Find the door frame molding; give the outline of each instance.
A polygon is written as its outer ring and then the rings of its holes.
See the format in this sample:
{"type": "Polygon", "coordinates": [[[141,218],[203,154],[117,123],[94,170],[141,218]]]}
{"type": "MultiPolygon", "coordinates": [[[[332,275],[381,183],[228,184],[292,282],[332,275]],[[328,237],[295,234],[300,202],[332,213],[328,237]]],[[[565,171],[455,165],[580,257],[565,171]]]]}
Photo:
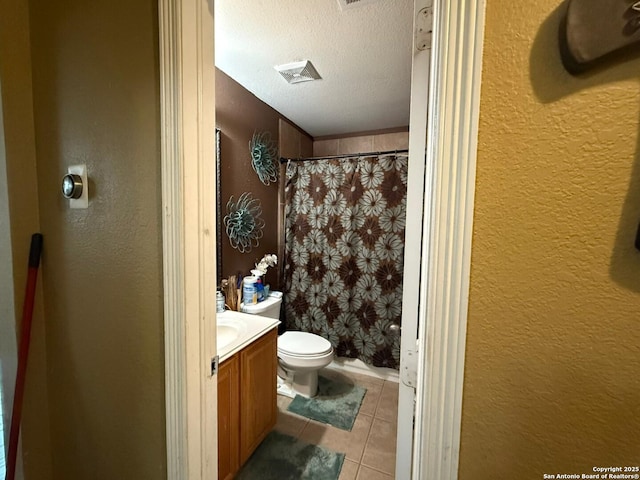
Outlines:
{"type": "Polygon", "coordinates": [[[215,128],[214,40],[213,0],[159,0],[160,98],[161,123],[163,267],[165,354],[165,383],[167,478],[171,480],[207,480],[217,478],[217,377],[211,374],[211,362],[216,353],[215,304],[216,261],[215,252],[215,128]]]}
{"type": "Polygon", "coordinates": [[[458,2],[434,1],[434,23],[427,130],[425,211],[422,228],[422,251],[419,302],[418,373],[412,478],[456,479],[458,475],[467,322],[474,206],[475,180],[483,46],[485,0],[466,0],[458,2]]]}
{"type": "MultiPolygon", "coordinates": [[[[419,347],[418,338],[422,249],[423,229],[418,227],[422,223],[429,200],[425,188],[425,184],[428,168],[426,160],[429,90],[432,67],[431,62],[431,47],[425,47],[425,38],[414,35],[412,51],[412,67],[411,76],[409,149],[406,211],[412,214],[416,226],[405,230],[402,306],[402,325],[398,398],[398,409],[395,478],[402,479],[410,479],[414,464],[419,465],[420,460],[413,452],[415,411],[414,407],[416,394],[418,351],[419,347]]],[[[433,11],[434,0],[414,0],[414,13],[413,32],[430,27],[425,21],[425,12],[433,11]]],[[[415,432],[416,437],[422,433],[415,432]]]]}
{"type": "MultiPolygon", "coordinates": [[[[213,0],[159,0],[161,98],[163,254],[166,394],[167,478],[198,480],[217,478],[217,386],[208,362],[215,351],[215,137],[213,0]]],[[[461,412],[470,267],[485,0],[434,1],[434,25],[428,113],[424,207],[421,252],[419,297],[418,377],[412,478],[457,479],[460,442],[461,412]]]]}

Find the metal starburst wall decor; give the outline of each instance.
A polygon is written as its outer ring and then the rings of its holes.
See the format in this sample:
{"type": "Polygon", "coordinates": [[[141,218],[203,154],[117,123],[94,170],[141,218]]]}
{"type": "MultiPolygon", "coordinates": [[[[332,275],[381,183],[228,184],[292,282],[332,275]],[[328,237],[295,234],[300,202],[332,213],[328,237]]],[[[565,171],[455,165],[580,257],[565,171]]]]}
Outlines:
{"type": "Polygon", "coordinates": [[[263,230],[265,223],[261,217],[262,213],[260,201],[253,198],[251,193],[245,191],[235,203],[233,195],[229,200],[227,204],[227,214],[224,218],[224,223],[231,246],[243,253],[250,252],[252,248],[259,246],[259,240],[263,235],[263,230]]]}
{"type": "Polygon", "coordinates": [[[269,132],[254,133],[249,145],[252,159],[252,166],[261,181],[264,185],[268,185],[272,182],[276,182],[278,177],[277,148],[276,144],[271,140],[271,136],[269,132]]]}

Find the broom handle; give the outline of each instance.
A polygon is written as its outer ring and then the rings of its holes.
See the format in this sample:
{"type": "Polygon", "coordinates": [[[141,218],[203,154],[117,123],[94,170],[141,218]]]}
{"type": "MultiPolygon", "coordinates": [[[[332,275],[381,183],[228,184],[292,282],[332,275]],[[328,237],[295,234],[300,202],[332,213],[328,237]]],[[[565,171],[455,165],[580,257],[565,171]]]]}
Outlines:
{"type": "Polygon", "coordinates": [[[30,249],[27,282],[23,308],[18,355],[18,363],[10,432],[8,451],[6,480],[14,480],[15,476],[18,444],[27,363],[30,340],[31,327],[37,277],[43,240],[42,234],[37,233],[32,235],[30,249]]]}

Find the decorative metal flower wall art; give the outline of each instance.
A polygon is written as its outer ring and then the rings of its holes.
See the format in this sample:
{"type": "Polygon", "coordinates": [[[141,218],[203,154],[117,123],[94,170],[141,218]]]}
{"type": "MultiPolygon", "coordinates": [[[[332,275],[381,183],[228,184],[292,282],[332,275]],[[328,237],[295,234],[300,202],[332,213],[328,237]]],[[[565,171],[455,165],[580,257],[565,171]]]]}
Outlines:
{"type": "Polygon", "coordinates": [[[265,223],[261,217],[262,213],[260,201],[253,198],[251,192],[245,192],[239,196],[237,203],[232,195],[227,204],[227,214],[224,218],[224,223],[231,246],[243,253],[250,252],[252,248],[259,246],[259,240],[263,235],[263,230],[265,223]]]}
{"type": "Polygon", "coordinates": [[[268,185],[272,182],[276,182],[278,177],[277,148],[276,144],[272,140],[269,132],[254,133],[254,134],[249,144],[252,158],[252,166],[261,181],[264,185],[268,185]]]}

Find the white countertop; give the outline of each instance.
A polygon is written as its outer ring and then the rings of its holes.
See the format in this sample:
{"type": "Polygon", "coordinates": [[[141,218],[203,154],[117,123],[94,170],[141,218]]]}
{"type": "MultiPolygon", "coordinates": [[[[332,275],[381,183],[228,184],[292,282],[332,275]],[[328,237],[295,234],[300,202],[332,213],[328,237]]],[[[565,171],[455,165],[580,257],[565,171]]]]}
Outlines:
{"type": "Polygon", "coordinates": [[[217,321],[217,351],[220,363],[233,355],[259,338],[272,329],[277,327],[281,322],[277,319],[248,314],[230,310],[226,310],[225,312],[217,313],[216,317],[217,321]]]}

